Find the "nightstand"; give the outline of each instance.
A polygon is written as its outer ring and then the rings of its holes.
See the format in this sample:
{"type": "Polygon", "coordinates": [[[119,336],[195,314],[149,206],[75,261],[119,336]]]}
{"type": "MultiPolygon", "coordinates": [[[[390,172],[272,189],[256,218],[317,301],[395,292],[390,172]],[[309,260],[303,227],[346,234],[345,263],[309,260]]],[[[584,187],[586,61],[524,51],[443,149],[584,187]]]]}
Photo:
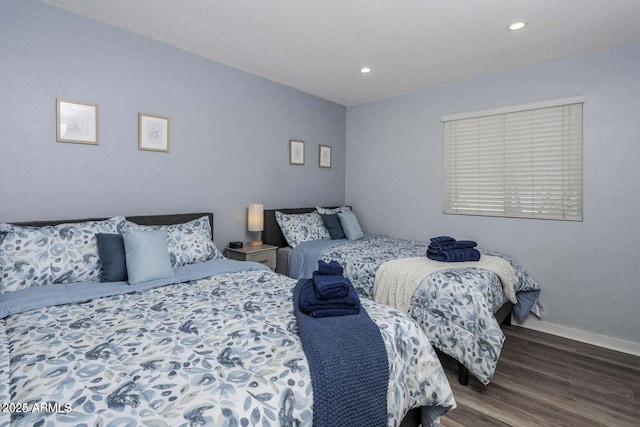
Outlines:
{"type": "Polygon", "coordinates": [[[225,247],[225,256],[230,259],[245,261],[252,261],[264,264],[273,270],[276,268],[276,254],[277,246],[267,245],[254,246],[246,245],[241,248],[233,248],[225,247]]]}

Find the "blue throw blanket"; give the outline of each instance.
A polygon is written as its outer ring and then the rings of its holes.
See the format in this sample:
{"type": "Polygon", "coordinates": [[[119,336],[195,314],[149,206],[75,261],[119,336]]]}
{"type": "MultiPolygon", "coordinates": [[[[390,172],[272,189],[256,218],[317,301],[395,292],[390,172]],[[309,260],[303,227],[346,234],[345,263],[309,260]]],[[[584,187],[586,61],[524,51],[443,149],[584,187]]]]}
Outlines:
{"type": "Polygon", "coordinates": [[[375,427],[387,426],[387,398],[389,375],[388,361],[384,342],[379,329],[369,316],[363,307],[358,315],[334,317],[313,318],[301,311],[300,304],[301,293],[308,279],[300,279],[294,290],[294,311],[302,344],[309,366],[314,398],[313,407],[313,427],[351,426],[356,427],[368,426],[375,427]]]}
{"type": "Polygon", "coordinates": [[[347,295],[343,297],[326,299],[318,296],[316,287],[313,279],[300,279],[303,283],[301,287],[300,305],[303,312],[313,317],[323,317],[336,316],[355,315],[359,313],[361,308],[359,298],[355,289],[350,282],[346,282],[348,286],[348,290],[347,295]]]}

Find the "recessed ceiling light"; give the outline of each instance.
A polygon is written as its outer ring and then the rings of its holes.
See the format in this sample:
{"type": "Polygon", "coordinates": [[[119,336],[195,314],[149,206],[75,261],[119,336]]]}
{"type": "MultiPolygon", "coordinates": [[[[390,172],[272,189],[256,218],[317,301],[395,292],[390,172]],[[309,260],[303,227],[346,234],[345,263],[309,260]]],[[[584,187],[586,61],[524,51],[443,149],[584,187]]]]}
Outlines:
{"type": "Polygon", "coordinates": [[[512,24],[508,27],[508,28],[513,31],[519,30],[525,27],[527,23],[523,22],[516,22],[512,24]]]}
{"type": "Polygon", "coordinates": [[[372,70],[368,67],[364,67],[360,69],[360,72],[364,74],[370,73],[371,71],[372,70]]]}

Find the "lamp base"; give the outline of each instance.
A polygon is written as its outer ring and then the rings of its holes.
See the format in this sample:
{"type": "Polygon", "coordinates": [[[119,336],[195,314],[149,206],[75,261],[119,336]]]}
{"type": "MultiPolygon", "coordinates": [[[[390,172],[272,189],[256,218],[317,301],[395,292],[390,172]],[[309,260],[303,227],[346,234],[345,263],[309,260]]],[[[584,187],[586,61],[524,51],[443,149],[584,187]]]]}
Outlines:
{"type": "Polygon", "coordinates": [[[247,243],[251,246],[259,246],[263,245],[263,241],[261,240],[253,240],[247,243]]]}

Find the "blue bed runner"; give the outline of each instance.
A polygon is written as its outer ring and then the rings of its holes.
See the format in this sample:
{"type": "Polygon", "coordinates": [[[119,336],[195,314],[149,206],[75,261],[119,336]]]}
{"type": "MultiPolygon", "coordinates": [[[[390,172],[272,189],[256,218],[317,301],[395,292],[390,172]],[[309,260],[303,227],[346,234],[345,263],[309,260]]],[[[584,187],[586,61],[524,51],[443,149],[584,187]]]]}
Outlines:
{"type": "Polygon", "coordinates": [[[300,299],[301,289],[307,279],[300,279],[294,290],[294,310],[298,326],[298,332],[309,364],[314,398],[313,407],[313,427],[351,426],[356,427],[368,427],[387,426],[387,397],[389,377],[389,370],[385,344],[378,327],[371,319],[363,306],[358,315],[316,318],[307,315],[300,310],[300,299]]]}

